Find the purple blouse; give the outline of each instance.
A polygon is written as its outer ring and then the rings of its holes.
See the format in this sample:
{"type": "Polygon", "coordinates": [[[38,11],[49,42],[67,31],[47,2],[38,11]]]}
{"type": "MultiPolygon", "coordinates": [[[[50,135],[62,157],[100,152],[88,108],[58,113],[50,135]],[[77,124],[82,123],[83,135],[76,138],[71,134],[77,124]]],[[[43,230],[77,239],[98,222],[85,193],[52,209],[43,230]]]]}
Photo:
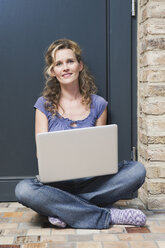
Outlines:
{"type": "Polygon", "coordinates": [[[68,118],[65,118],[61,116],[57,111],[57,114],[54,116],[52,116],[51,112],[47,111],[44,106],[45,101],[46,101],[44,97],[43,96],[39,97],[34,106],[35,110],[36,108],[38,109],[45,114],[48,119],[48,132],[55,131],[70,129],[80,128],[89,127],[95,126],[96,121],[101,115],[105,109],[108,103],[103,97],[94,94],[93,93],[91,97],[92,99],[89,115],[85,118],[86,119],[74,121],[68,118]],[[77,126],[73,126],[73,123],[77,124],[75,125],[77,126]]]}

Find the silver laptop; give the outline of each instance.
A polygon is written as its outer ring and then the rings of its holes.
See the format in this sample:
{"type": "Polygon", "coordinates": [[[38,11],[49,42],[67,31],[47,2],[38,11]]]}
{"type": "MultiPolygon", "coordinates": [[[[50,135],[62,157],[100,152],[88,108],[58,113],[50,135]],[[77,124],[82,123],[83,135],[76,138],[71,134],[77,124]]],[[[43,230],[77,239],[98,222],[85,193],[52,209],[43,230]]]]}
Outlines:
{"type": "Polygon", "coordinates": [[[37,146],[38,167],[39,173],[38,179],[42,182],[45,183],[81,178],[86,177],[97,176],[117,173],[118,169],[118,144],[117,125],[113,124],[114,125],[108,125],[84,128],[42,133],[37,134],[36,140],[37,146]]]}

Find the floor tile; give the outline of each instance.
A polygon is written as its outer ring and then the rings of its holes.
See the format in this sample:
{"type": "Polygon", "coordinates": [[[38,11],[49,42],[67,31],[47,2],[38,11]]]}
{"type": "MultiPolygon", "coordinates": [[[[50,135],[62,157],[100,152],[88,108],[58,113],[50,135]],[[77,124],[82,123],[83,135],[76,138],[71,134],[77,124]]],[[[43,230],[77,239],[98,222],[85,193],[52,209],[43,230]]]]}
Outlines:
{"type": "MultiPolygon", "coordinates": [[[[123,228],[128,227],[134,227],[131,225],[113,225],[113,227],[119,227],[123,228]]],[[[107,229],[106,228],[106,230],[107,230],[107,229]]],[[[126,231],[125,230],[125,232],[126,232],[126,231]]]]}
{"type": "Polygon", "coordinates": [[[137,241],[139,242],[135,241],[130,241],[129,243],[131,246],[131,248],[157,248],[157,246],[155,242],[153,241],[137,241]]]}
{"type": "Polygon", "coordinates": [[[150,230],[146,227],[125,227],[126,231],[129,233],[150,233],[150,230]]]}
{"type": "Polygon", "coordinates": [[[77,229],[76,232],[76,234],[81,234],[79,235],[86,234],[96,234],[100,233],[100,230],[92,229],[77,229]]]}
{"type": "Polygon", "coordinates": [[[0,223],[7,223],[11,220],[9,218],[0,218],[0,223]]]}
{"type": "Polygon", "coordinates": [[[67,236],[65,235],[51,235],[47,236],[43,235],[45,236],[41,236],[41,242],[48,242],[46,243],[55,241],[66,242],[67,240],[67,236]]]}
{"type": "Polygon", "coordinates": [[[77,243],[77,248],[102,248],[102,244],[99,242],[81,242],[77,243]]]}
{"type": "Polygon", "coordinates": [[[0,209],[1,214],[2,213],[7,212],[15,212],[16,210],[16,208],[7,208],[3,207],[1,208],[0,209]]]}
{"type": "Polygon", "coordinates": [[[47,248],[47,244],[45,243],[34,243],[30,244],[26,244],[22,245],[22,247],[20,248],[47,248]]]}
{"type": "Polygon", "coordinates": [[[153,240],[160,241],[158,240],[163,241],[164,240],[165,242],[165,234],[163,233],[146,233],[148,234],[143,234],[145,240],[153,240]]]}
{"type": "Polygon", "coordinates": [[[32,218],[30,217],[25,216],[21,217],[17,217],[11,218],[11,223],[27,223],[32,222],[32,218]]]}
{"type": "Polygon", "coordinates": [[[50,235],[50,233],[51,229],[30,229],[27,231],[27,235],[50,235]]]}
{"type": "Polygon", "coordinates": [[[118,240],[117,235],[113,234],[97,234],[93,235],[93,240],[96,241],[114,241],[118,240]]]}
{"type": "Polygon", "coordinates": [[[11,237],[5,236],[7,237],[0,237],[0,244],[13,244],[14,238],[15,237],[11,237]]]}
{"type": "Polygon", "coordinates": [[[121,241],[113,241],[111,242],[103,242],[103,248],[129,248],[129,246],[127,242],[121,241]]]}
{"type": "Polygon", "coordinates": [[[12,228],[13,229],[18,227],[18,224],[14,223],[2,223],[4,224],[0,224],[0,230],[3,229],[8,229],[12,228]]]}
{"type": "MultiPolygon", "coordinates": [[[[64,228],[61,229],[61,228],[56,229],[58,228],[53,228],[51,232],[51,235],[61,234],[59,235],[63,234],[61,235],[67,234],[65,235],[72,234],[76,234],[76,229],[72,229],[66,228],[62,229],[64,228]]],[[[77,230],[79,230],[78,228],[77,230]]]]}
{"type": "Polygon", "coordinates": [[[155,220],[147,220],[146,223],[146,227],[153,226],[159,226],[160,225],[159,221],[155,220]]]}
{"type": "Polygon", "coordinates": [[[93,236],[91,235],[68,235],[68,241],[73,241],[71,242],[76,241],[92,241],[93,240],[93,236]]]}
{"type": "Polygon", "coordinates": [[[0,245],[0,248],[20,248],[20,246],[18,245],[0,245]]]}
{"type": "Polygon", "coordinates": [[[40,242],[40,236],[17,236],[15,240],[16,245],[17,244],[32,243],[36,243],[40,242]]]}
{"type": "Polygon", "coordinates": [[[24,208],[26,207],[21,204],[17,202],[13,202],[9,203],[9,206],[7,207],[12,208],[24,208]]]}
{"type": "Polygon", "coordinates": [[[0,208],[7,208],[10,204],[11,203],[5,202],[0,202],[0,208]]]}
{"type": "Polygon", "coordinates": [[[157,241],[158,247],[161,248],[165,248],[165,241],[157,241]]]}
{"type": "Polygon", "coordinates": [[[16,217],[20,217],[23,216],[23,212],[8,212],[4,213],[3,217],[6,218],[16,217]]]}
{"type": "Polygon", "coordinates": [[[165,220],[161,220],[163,221],[159,220],[158,223],[160,225],[161,225],[165,226],[165,220]]]}
{"type": "Polygon", "coordinates": [[[109,233],[114,234],[125,233],[126,232],[124,227],[118,227],[116,226],[114,227],[115,226],[111,227],[108,229],[101,230],[100,232],[106,234],[104,233],[108,233],[111,234],[109,233]]]}
{"type": "Polygon", "coordinates": [[[48,248],[77,248],[77,244],[75,243],[67,243],[65,242],[66,243],[62,242],[58,243],[60,242],[51,242],[53,243],[48,243],[48,248]]]}
{"type": "Polygon", "coordinates": [[[38,225],[36,225],[34,224],[30,222],[31,223],[25,223],[27,222],[23,223],[19,223],[18,229],[19,228],[20,229],[38,229],[42,227],[38,225]]]}
{"type": "Polygon", "coordinates": [[[149,230],[153,233],[164,233],[165,235],[165,226],[152,226],[148,228],[151,229],[149,230]]]}
{"type": "Polygon", "coordinates": [[[28,230],[18,229],[11,229],[13,228],[4,230],[3,235],[4,236],[12,236],[16,235],[20,236],[21,235],[25,235],[27,231],[28,230]]]}
{"type": "MultiPolygon", "coordinates": [[[[147,223],[145,227],[136,227],[129,225],[112,225],[110,228],[101,230],[93,229],[89,229],[59,228],[52,226],[48,221],[47,217],[42,216],[18,203],[9,203],[0,203],[0,248],[165,248],[165,213],[154,212],[154,211],[143,210],[147,216],[147,223]]],[[[141,203],[136,199],[125,201],[118,202],[118,208],[124,208],[129,206],[137,205],[140,209],[141,203]]]]}
{"type": "Polygon", "coordinates": [[[0,230],[0,236],[3,236],[4,235],[4,231],[6,230],[0,230]]]}
{"type": "Polygon", "coordinates": [[[125,233],[123,234],[118,234],[119,241],[120,240],[128,241],[133,240],[144,240],[144,238],[142,234],[135,233],[131,234],[133,233],[127,233],[129,234],[125,233]]]}
{"type": "Polygon", "coordinates": [[[12,217],[14,218],[11,219],[12,222],[19,223],[27,222],[34,223],[34,222],[33,220],[36,215],[34,213],[24,212],[16,212],[16,215],[12,217]],[[21,213],[19,214],[17,216],[17,213],[21,213]]]}
{"type": "Polygon", "coordinates": [[[165,220],[165,214],[161,213],[163,214],[152,213],[154,212],[147,211],[146,213],[148,221],[149,220],[159,220],[157,221],[161,220],[159,221],[165,220]]]}
{"type": "Polygon", "coordinates": [[[29,208],[27,208],[23,206],[16,209],[18,210],[16,211],[21,212],[31,212],[33,211],[29,208]]]}

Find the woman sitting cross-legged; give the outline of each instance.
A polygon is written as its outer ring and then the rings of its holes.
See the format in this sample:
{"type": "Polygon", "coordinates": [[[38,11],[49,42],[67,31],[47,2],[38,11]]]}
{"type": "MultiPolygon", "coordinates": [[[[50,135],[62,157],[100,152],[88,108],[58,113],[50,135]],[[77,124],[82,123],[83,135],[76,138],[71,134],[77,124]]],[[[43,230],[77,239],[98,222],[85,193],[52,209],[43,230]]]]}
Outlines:
{"type": "MultiPolygon", "coordinates": [[[[137,209],[118,209],[112,207],[113,203],[133,193],[139,189],[144,182],[146,173],[144,166],[141,163],[133,161],[124,161],[119,163],[119,169],[117,174],[69,180],[60,182],[46,183],[41,183],[37,178],[23,180],[18,183],[15,190],[16,197],[20,203],[43,215],[47,216],[50,223],[57,226],[64,227],[67,225],[74,228],[88,228],[103,229],[108,228],[113,224],[126,224],[138,226],[144,226],[146,221],[146,217],[143,212],[137,209]]],[[[61,39],[54,42],[50,45],[45,56],[46,64],[45,70],[46,84],[41,97],[39,97],[34,106],[36,110],[35,121],[35,133],[49,132],[61,130],[90,127],[102,125],[106,125],[107,119],[107,101],[102,97],[96,94],[96,88],[93,77],[91,76],[82,60],[80,47],[73,41],[65,39],[61,39]]]]}

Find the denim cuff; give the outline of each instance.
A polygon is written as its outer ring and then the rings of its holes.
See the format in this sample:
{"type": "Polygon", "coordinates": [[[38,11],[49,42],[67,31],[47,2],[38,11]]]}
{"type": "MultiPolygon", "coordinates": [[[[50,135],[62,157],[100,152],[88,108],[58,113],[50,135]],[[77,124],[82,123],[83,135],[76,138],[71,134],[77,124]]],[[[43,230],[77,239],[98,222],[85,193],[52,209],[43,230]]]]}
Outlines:
{"type": "Polygon", "coordinates": [[[111,220],[111,217],[110,210],[107,210],[107,216],[106,216],[104,228],[106,229],[109,228],[111,220]]]}

